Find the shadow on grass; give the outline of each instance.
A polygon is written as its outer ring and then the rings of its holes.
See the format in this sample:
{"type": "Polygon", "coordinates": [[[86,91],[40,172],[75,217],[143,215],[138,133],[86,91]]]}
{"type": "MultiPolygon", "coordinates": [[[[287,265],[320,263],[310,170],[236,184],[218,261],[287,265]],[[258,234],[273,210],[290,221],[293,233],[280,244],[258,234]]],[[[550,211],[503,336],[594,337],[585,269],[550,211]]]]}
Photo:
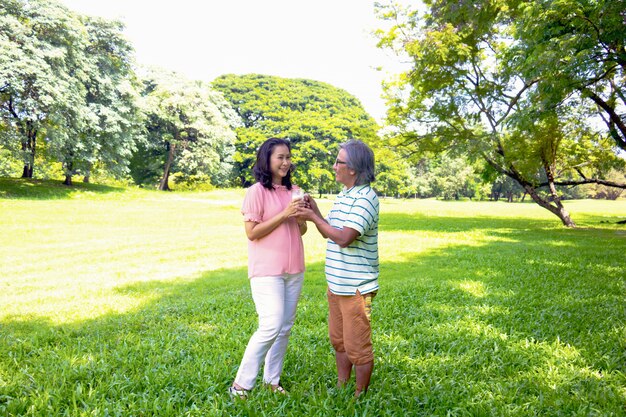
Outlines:
{"type": "Polygon", "coordinates": [[[310,263],[282,379],[292,395],[283,398],[258,388],[247,401],[234,401],[224,394],[235,374],[247,342],[257,322],[244,268],[211,271],[191,280],[139,283],[115,289],[122,294],[149,300],[136,310],[75,324],[56,326],[41,320],[18,320],[2,322],[0,409],[12,414],[53,414],[64,409],[71,415],[83,413],[134,415],[332,415],[404,415],[408,410],[421,415],[618,415],[623,412],[624,392],[623,333],[624,239],[598,241],[595,237],[560,229],[548,236],[530,221],[517,221],[495,232],[492,218],[466,227],[478,227],[505,239],[480,246],[454,246],[418,254],[407,253],[404,262],[381,262],[381,289],[374,303],[374,338],[377,360],[371,391],[363,401],[352,402],[349,391],[334,390],[335,375],[333,353],[327,340],[325,289],[322,263],[310,263]]]}
{"type": "Polygon", "coordinates": [[[116,187],[104,185],[78,182],[71,186],[64,185],[60,180],[52,180],[0,178],[0,198],[32,200],[42,200],[65,199],[78,192],[86,192],[102,194],[113,193],[121,193],[126,190],[122,187],[116,187]]]}

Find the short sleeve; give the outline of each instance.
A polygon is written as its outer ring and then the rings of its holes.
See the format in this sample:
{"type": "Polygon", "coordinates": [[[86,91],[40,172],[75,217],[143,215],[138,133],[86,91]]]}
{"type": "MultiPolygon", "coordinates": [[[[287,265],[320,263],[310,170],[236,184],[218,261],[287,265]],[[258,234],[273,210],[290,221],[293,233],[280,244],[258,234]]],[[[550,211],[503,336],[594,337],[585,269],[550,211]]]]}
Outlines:
{"type": "Polygon", "coordinates": [[[348,227],[354,229],[362,235],[369,229],[371,228],[375,221],[375,209],[367,198],[358,198],[355,202],[344,222],[344,227],[348,227]]]}
{"type": "Polygon", "coordinates": [[[256,184],[250,187],[249,187],[244,198],[241,212],[244,217],[244,221],[250,221],[258,223],[262,222],[264,212],[263,211],[263,190],[256,184]]]}

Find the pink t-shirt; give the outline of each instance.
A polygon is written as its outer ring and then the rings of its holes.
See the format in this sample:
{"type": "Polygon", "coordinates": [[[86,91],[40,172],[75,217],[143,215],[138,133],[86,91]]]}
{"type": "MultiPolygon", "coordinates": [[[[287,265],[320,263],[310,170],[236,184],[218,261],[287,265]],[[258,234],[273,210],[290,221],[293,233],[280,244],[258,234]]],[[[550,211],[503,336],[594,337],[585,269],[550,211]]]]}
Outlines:
{"type": "MultiPolygon", "coordinates": [[[[275,276],[287,273],[292,274],[304,272],[304,249],[299,227],[295,218],[289,218],[265,237],[255,240],[248,240],[248,278],[263,276],[275,276]]],[[[251,221],[260,223],[273,217],[282,211],[291,201],[291,191],[284,186],[275,185],[273,190],[266,189],[261,183],[257,183],[248,188],[243,203],[242,212],[245,221],[251,221]]],[[[291,188],[299,188],[295,186],[291,188]]]]}

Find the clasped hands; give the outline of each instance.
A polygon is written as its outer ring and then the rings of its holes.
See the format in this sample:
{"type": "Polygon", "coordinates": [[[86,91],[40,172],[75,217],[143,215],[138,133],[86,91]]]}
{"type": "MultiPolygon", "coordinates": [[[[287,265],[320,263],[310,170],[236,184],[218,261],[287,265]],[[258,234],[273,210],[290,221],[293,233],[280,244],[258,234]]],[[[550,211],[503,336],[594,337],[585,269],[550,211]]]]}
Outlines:
{"type": "Polygon", "coordinates": [[[299,224],[301,224],[307,221],[311,221],[315,215],[315,213],[317,210],[317,205],[314,199],[307,194],[301,199],[296,201],[296,211],[294,214],[299,224]]]}

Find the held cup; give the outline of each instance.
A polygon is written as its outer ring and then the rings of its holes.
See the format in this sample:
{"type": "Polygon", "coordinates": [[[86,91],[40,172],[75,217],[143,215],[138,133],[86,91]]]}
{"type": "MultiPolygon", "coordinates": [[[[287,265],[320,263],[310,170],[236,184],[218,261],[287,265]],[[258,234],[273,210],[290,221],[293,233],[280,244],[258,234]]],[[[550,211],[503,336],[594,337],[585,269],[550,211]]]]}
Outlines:
{"type": "Polygon", "coordinates": [[[291,193],[292,199],[292,201],[298,200],[302,200],[303,199],[305,194],[303,190],[299,188],[294,188],[291,193]]]}

